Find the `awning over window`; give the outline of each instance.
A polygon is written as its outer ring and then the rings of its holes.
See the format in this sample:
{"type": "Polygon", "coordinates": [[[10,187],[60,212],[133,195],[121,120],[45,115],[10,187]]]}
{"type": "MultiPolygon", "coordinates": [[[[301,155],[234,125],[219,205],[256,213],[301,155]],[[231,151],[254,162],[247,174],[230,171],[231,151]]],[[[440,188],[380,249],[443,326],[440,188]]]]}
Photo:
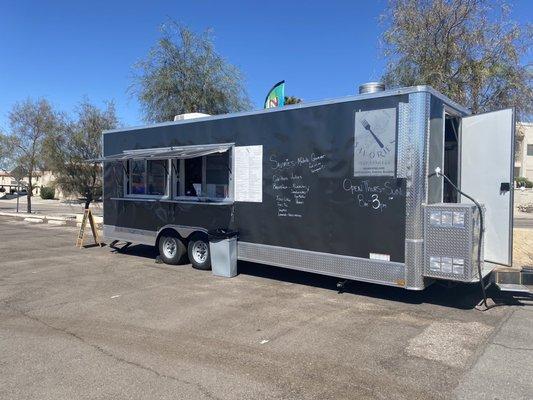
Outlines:
{"type": "Polygon", "coordinates": [[[225,152],[232,147],[235,143],[225,143],[221,144],[209,144],[201,145],[179,146],[160,148],[156,148],[132,150],[123,151],[122,153],[96,159],[86,160],[92,162],[106,162],[117,161],[140,158],[142,159],[149,158],[173,158],[186,159],[198,157],[216,153],[221,153],[225,152]]]}

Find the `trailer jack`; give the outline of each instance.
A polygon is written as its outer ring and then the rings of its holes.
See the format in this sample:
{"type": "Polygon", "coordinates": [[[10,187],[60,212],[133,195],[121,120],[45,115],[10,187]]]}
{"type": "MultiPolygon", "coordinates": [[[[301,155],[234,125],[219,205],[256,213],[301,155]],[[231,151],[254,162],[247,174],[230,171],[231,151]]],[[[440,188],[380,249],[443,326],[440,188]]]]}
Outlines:
{"type": "Polygon", "coordinates": [[[341,280],[343,281],[338,281],[336,285],[338,290],[338,294],[340,294],[344,293],[345,287],[349,282],[349,280],[341,280]]]}
{"type": "Polygon", "coordinates": [[[125,242],[125,243],[122,247],[118,247],[116,246],[119,241],[120,240],[115,240],[111,242],[109,246],[116,252],[122,252],[126,250],[132,243],[133,242],[125,242]]]}

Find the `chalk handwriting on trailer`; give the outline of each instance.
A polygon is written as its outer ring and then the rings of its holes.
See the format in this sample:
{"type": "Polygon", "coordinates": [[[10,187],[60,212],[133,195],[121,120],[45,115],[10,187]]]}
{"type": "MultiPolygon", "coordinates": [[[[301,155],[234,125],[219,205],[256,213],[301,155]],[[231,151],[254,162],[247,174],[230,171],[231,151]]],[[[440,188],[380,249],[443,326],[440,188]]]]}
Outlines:
{"type": "Polygon", "coordinates": [[[372,184],[367,180],[360,182],[354,184],[351,179],[344,179],[342,186],[344,190],[351,193],[354,197],[356,203],[359,207],[372,209],[380,212],[387,208],[388,208],[389,202],[398,197],[405,197],[405,192],[403,187],[397,185],[396,179],[387,180],[382,184],[372,184]]]}
{"type": "Polygon", "coordinates": [[[305,203],[312,190],[309,180],[310,175],[317,174],[325,168],[327,163],[326,155],[313,153],[310,155],[299,156],[294,158],[286,158],[281,159],[275,154],[270,154],[269,161],[273,172],[272,179],[272,188],[275,193],[275,198],[277,209],[277,216],[284,218],[301,218],[305,203]]]}

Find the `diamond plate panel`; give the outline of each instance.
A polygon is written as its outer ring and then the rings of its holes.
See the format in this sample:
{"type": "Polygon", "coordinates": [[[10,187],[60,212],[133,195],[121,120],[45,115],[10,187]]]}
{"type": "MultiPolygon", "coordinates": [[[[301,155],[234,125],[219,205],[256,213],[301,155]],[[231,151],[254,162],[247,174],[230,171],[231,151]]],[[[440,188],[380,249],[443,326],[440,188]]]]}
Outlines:
{"type": "Polygon", "coordinates": [[[249,261],[322,274],[341,278],[358,280],[382,284],[398,286],[404,286],[405,265],[401,263],[373,260],[325,253],[245,242],[238,241],[238,260],[249,261]]]}
{"type": "Polygon", "coordinates": [[[429,117],[430,95],[424,92],[409,94],[410,108],[411,111],[409,121],[410,129],[408,150],[407,179],[407,187],[406,191],[407,197],[406,214],[407,218],[406,239],[423,239],[423,210],[422,205],[426,202],[427,182],[427,151],[429,132],[429,117]]]}
{"type": "Polygon", "coordinates": [[[425,206],[425,222],[426,236],[424,260],[424,276],[457,281],[468,282],[479,279],[477,264],[477,247],[479,242],[480,226],[479,212],[476,206],[472,204],[439,203],[425,206]],[[462,219],[453,216],[464,215],[462,219]],[[440,223],[438,219],[440,215],[440,223]]]}
{"type": "Polygon", "coordinates": [[[398,106],[398,137],[397,144],[398,142],[397,163],[397,177],[402,178],[408,178],[408,165],[410,165],[410,160],[407,159],[410,155],[409,149],[410,133],[409,125],[410,111],[410,104],[406,103],[400,102],[398,106]]]}
{"type": "Polygon", "coordinates": [[[103,237],[106,239],[120,240],[129,241],[133,243],[137,243],[149,245],[156,245],[157,232],[153,231],[138,229],[129,228],[116,226],[112,225],[103,225],[103,237]]]}
{"type": "Polygon", "coordinates": [[[426,285],[424,281],[423,273],[422,271],[424,263],[424,240],[406,240],[406,280],[406,286],[408,289],[419,290],[424,289],[426,285]],[[408,266],[412,266],[410,270],[407,270],[408,266]],[[414,275],[419,273],[421,275],[414,275]]]}
{"type": "Polygon", "coordinates": [[[407,287],[415,289],[423,289],[425,285],[423,274],[423,257],[420,251],[423,251],[424,227],[423,205],[426,201],[427,185],[427,150],[429,134],[429,124],[430,94],[425,92],[417,92],[409,95],[409,110],[406,159],[406,230],[406,274],[405,278],[407,287]]]}

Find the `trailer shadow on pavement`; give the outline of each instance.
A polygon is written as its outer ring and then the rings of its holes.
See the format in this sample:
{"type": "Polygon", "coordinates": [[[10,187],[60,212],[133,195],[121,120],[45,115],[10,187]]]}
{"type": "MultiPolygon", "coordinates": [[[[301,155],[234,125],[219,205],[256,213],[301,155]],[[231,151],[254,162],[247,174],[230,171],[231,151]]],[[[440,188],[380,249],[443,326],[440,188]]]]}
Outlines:
{"type": "MultiPolygon", "coordinates": [[[[409,304],[420,304],[424,303],[465,310],[474,309],[482,300],[482,294],[478,283],[466,284],[461,283],[453,284],[436,282],[422,291],[414,291],[393,287],[358,281],[347,281],[340,296],[345,295],[356,295],[409,304]]],[[[278,281],[330,290],[338,292],[337,285],[343,279],[301,271],[272,266],[240,261],[238,265],[238,273],[278,281]]],[[[492,287],[486,292],[492,304],[519,305],[525,306],[529,304],[522,302],[520,297],[502,293],[492,287]]],[[[143,245],[132,245],[122,252],[131,256],[147,258],[155,263],[158,251],[155,247],[143,245]]]]}
{"type": "MultiPolygon", "coordinates": [[[[437,282],[431,285],[422,291],[414,291],[389,286],[357,281],[347,281],[343,290],[339,295],[355,295],[410,304],[420,304],[425,303],[466,310],[473,309],[481,302],[482,296],[479,284],[468,284],[444,285],[437,282]]],[[[240,262],[238,268],[240,274],[246,274],[264,278],[276,280],[337,291],[337,283],[341,280],[337,278],[305,272],[276,267],[244,262],[240,262]]],[[[491,288],[488,293],[488,297],[494,300],[496,304],[508,304],[520,305],[521,303],[509,296],[503,297],[498,291],[491,288]]]]}

